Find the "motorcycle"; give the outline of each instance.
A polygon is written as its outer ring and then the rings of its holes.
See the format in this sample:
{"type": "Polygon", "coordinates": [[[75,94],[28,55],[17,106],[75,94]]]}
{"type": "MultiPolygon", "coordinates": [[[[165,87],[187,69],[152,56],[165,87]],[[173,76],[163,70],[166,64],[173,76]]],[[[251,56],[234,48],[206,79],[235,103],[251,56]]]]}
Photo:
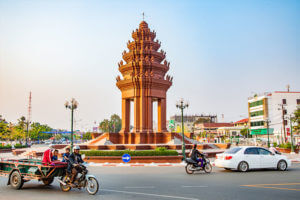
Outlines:
{"type": "Polygon", "coordinates": [[[86,164],[85,163],[83,164],[79,164],[76,168],[78,171],[78,173],[73,183],[71,183],[71,177],[67,173],[63,176],[62,176],[60,180],[58,180],[60,183],[60,187],[62,191],[67,192],[71,190],[71,188],[78,188],[76,189],[86,188],[87,192],[91,195],[93,195],[97,193],[99,188],[99,184],[95,176],[93,175],[89,175],[88,172],[86,164]]]}
{"type": "Polygon", "coordinates": [[[200,171],[203,170],[207,173],[210,173],[212,170],[212,165],[210,164],[210,160],[205,156],[201,159],[203,159],[203,165],[202,167],[198,165],[198,163],[190,158],[188,158],[185,160],[187,164],[186,163],[185,169],[187,174],[192,174],[196,171],[200,171]]]}

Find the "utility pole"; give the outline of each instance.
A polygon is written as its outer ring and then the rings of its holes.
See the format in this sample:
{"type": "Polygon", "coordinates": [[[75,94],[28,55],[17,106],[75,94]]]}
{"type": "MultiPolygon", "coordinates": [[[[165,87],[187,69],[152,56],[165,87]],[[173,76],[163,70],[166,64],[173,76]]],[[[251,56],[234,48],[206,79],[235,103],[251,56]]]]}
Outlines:
{"type": "Polygon", "coordinates": [[[268,148],[270,148],[270,144],[269,135],[269,126],[270,120],[266,119],[267,129],[268,143],[268,148]]]}
{"type": "Polygon", "coordinates": [[[29,94],[28,110],[27,123],[25,124],[27,124],[26,139],[26,146],[30,145],[29,144],[29,137],[30,139],[29,134],[29,128],[31,121],[31,100],[32,96],[31,95],[31,90],[29,94]]]}
{"type": "Polygon", "coordinates": [[[294,151],[293,136],[293,127],[292,122],[293,118],[291,113],[289,117],[290,123],[290,127],[291,131],[290,129],[291,144],[291,153],[295,152],[294,151]]]}
{"type": "Polygon", "coordinates": [[[284,104],[283,103],[281,104],[277,104],[281,107],[277,109],[280,110],[281,110],[282,116],[281,115],[282,119],[282,124],[284,136],[283,143],[287,142],[286,141],[287,136],[286,135],[285,121],[284,117],[285,113],[284,114],[285,109],[284,108],[284,104]]]}

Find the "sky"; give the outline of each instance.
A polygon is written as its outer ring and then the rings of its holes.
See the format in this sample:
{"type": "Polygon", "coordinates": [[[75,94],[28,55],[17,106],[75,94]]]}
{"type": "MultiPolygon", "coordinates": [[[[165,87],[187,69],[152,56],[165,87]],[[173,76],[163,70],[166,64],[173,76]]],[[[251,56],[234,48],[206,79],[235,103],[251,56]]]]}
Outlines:
{"type": "Polygon", "coordinates": [[[150,1],[116,1],[66,0],[8,1],[0,0],[0,113],[6,120],[14,122],[22,116],[27,116],[27,112],[29,92],[32,91],[32,120],[57,128],[70,129],[70,112],[64,108],[64,102],[74,97],[80,104],[75,113],[75,129],[89,130],[97,123],[115,113],[121,115],[121,93],[116,86],[116,76],[120,74],[117,63],[121,60],[121,54],[125,50],[127,41],[132,40],[131,32],[137,28],[142,19],[142,13],[145,12],[145,20],[151,29],[156,31],[157,37],[162,43],[161,47],[167,54],[166,59],[171,62],[168,74],[174,77],[172,86],[167,93],[167,118],[180,112],[175,106],[177,101],[183,97],[190,105],[184,114],[217,114],[219,121],[235,121],[247,116],[247,98],[257,93],[287,90],[285,85],[290,84],[292,91],[300,91],[300,1],[285,0],[203,1],[156,0],[150,1]]]}

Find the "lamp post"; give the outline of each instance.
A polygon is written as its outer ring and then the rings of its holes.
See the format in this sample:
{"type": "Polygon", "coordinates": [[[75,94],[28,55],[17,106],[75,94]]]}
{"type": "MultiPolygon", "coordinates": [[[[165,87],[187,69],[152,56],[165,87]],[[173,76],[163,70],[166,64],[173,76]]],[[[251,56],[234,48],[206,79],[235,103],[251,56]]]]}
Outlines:
{"type": "Polygon", "coordinates": [[[182,99],[180,101],[176,103],[176,107],[180,109],[181,110],[181,114],[182,130],[182,151],[184,161],[186,159],[185,150],[184,131],[184,127],[183,114],[183,110],[189,106],[189,104],[182,99]]]}
{"type": "Polygon", "coordinates": [[[78,103],[73,97],[70,102],[66,101],[65,105],[66,109],[70,109],[71,111],[71,152],[73,149],[73,118],[74,110],[77,109],[78,105],[78,103]]]}

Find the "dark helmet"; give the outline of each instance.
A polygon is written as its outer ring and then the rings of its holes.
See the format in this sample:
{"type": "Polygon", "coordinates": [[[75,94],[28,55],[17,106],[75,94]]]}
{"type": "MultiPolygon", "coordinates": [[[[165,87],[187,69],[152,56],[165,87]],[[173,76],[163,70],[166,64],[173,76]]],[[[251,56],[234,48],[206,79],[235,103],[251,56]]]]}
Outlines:
{"type": "Polygon", "coordinates": [[[197,148],[197,144],[194,144],[193,147],[195,150],[197,148]]]}

